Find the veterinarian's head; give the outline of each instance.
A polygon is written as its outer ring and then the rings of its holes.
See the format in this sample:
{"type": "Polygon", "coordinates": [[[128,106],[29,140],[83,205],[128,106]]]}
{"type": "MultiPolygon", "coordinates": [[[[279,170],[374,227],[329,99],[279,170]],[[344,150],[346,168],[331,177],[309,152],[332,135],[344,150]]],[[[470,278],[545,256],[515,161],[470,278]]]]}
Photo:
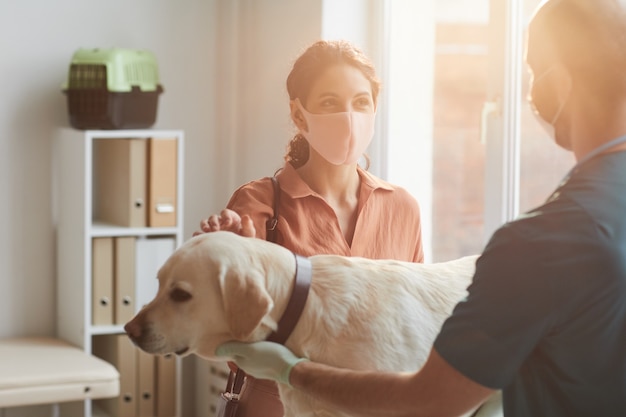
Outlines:
{"type": "MultiPolygon", "coordinates": [[[[626,14],[623,0],[547,0],[542,2],[533,15],[527,32],[526,61],[532,76],[528,98],[535,112],[558,144],[565,149],[577,151],[582,145],[576,141],[583,140],[583,135],[599,134],[598,127],[605,125],[604,120],[616,117],[616,111],[623,111],[626,94],[626,14]]],[[[612,132],[606,132],[608,136],[616,137],[612,132]]]]}
{"type": "Polygon", "coordinates": [[[286,160],[297,168],[303,165],[311,158],[320,158],[334,165],[355,165],[373,138],[374,130],[374,122],[380,87],[380,82],[376,75],[374,66],[364,53],[347,41],[331,41],[324,40],[313,43],[296,60],[286,82],[290,101],[291,118],[299,131],[290,142],[286,160]]]}

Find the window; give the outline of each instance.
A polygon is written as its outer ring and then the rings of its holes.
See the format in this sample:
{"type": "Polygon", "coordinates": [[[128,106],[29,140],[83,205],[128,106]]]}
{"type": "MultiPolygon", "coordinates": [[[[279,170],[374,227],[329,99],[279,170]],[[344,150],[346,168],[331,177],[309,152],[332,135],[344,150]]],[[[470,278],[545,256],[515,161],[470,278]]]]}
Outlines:
{"type": "Polygon", "coordinates": [[[387,31],[383,72],[385,91],[382,122],[383,153],[374,157],[383,177],[408,189],[421,203],[424,227],[423,234],[427,261],[441,261],[481,252],[489,235],[502,223],[543,202],[573,164],[573,157],[554,143],[541,128],[526,101],[529,75],[522,56],[526,24],[540,0],[431,0],[427,1],[387,0],[385,11],[387,31]]]}

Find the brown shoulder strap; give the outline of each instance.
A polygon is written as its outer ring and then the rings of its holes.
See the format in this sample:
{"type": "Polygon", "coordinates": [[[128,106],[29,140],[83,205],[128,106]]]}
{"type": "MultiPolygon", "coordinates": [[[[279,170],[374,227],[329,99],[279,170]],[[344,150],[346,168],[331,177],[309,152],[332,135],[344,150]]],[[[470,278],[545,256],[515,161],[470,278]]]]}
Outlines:
{"type": "Polygon", "coordinates": [[[240,369],[235,370],[237,371],[230,371],[225,392],[230,394],[239,395],[241,391],[246,375],[244,371],[240,369]]]}
{"type": "Polygon", "coordinates": [[[273,216],[266,223],[267,236],[266,237],[267,241],[275,242],[276,236],[276,228],[278,221],[278,211],[280,199],[280,189],[278,181],[275,175],[271,177],[274,195],[273,216]]]}

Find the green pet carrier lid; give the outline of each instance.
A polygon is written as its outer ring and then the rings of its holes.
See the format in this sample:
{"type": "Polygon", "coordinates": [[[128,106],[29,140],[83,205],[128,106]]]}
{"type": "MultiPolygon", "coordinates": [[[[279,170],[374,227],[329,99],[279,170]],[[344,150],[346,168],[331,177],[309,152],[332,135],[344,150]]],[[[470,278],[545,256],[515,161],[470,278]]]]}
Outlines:
{"type": "Polygon", "coordinates": [[[111,92],[130,92],[135,86],[143,92],[160,90],[158,68],[155,57],[150,51],[118,48],[102,49],[98,48],[92,49],[81,48],[74,53],[71,62],[67,82],[62,89],[106,88],[111,92]]]}

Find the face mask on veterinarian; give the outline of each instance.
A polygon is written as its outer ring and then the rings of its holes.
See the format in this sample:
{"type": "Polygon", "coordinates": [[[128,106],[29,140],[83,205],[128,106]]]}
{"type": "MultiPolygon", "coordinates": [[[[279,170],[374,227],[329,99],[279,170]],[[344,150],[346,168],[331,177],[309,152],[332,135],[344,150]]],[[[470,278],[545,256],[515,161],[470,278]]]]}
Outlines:
{"type": "Polygon", "coordinates": [[[552,117],[548,117],[546,114],[546,107],[554,107],[546,104],[553,99],[547,95],[550,93],[546,88],[541,89],[542,93],[537,93],[536,87],[539,82],[546,79],[547,75],[551,74],[555,67],[553,65],[533,80],[529,102],[533,112],[537,117],[537,119],[550,136],[551,138],[555,139],[555,130],[554,126],[561,114],[569,98],[569,93],[566,99],[560,102],[556,111],[552,117]]]}
{"type": "Polygon", "coordinates": [[[296,99],[297,105],[302,112],[307,123],[308,131],[301,131],[301,133],[315,150],[326,160],[335,165],[349,165],[357,162],[372,140],[374,132],[375,113],[349,112],[314,114],[309,112],[304,108],[299,99],[296,99]]]}

